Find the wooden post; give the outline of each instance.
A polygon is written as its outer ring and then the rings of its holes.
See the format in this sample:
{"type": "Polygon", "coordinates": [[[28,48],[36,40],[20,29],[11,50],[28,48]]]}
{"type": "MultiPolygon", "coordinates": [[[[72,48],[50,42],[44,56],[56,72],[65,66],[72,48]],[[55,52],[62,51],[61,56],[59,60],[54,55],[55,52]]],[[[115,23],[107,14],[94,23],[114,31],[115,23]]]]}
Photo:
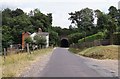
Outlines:
{"type": "Polygon", "coordinates": [[[4,47],[4,60],[5,62],[6,54],[6,49],[4,47]]]}
{"type": "Polygon", "coordinates": [[[27,42],[27,52],[31,54],[29,48],[29,44],[27,42]]]}
{"type": "Polygon", "coordinates": [[[12,53],[12,52],[13,47],[11,43],[10,48],[10,53],[12,53]]]}
{"type": "Polygon", "coordinates": [[[32,45],[33,53],[35,49],[35,45],[32,45]]]}

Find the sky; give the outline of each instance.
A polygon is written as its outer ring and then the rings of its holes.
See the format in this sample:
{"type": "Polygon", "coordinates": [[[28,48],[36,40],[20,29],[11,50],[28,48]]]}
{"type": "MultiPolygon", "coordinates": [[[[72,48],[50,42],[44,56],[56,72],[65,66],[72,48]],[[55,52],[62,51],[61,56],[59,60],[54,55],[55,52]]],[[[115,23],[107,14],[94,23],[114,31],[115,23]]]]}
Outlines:
{"type": "Polygon", "coordinates": [[[94,10],[98,9],[106,13],[108,12],[108,8],[111,6],[116,6],[114,7],[118,8],[118,4],[119,0],[0,0],[1,9],[7,8],[14,9],[19,8],[23,10],[24,12],[29,13],[29,11],[34,10],[36,8],[38,8],[41,12],[45,14],[50,13],[52,13],[53,19],[52,25],[55,26],[59,26],[63,28],[68,28],[71,23],[71,21],[67,19],[70,17],[68,13],[78,11],[87,7],[94,10]]]}

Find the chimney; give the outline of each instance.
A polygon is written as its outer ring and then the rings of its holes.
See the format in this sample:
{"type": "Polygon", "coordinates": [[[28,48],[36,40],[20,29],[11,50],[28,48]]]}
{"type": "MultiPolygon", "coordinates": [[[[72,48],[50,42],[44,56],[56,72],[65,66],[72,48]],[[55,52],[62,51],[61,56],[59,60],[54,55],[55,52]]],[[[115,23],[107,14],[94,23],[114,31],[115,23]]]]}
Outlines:
{"type": "Polygon", "coordinates": [[[38,33],[41,33],[42,31],[42,29],[40,27],[38,30],[38,33]]]}

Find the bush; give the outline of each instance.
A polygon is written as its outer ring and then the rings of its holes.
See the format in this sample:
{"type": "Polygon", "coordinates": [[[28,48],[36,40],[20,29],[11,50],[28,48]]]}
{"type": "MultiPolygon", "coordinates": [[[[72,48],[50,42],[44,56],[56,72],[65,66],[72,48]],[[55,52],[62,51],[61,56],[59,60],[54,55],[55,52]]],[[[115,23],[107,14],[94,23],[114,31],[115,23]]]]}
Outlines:
{"type": "Polygon", "coordinates": [[[49,33],[49,40],[50,46],[53,45],[54,45],[54,46],[58,44],[59,40],[59,37],[57,32],[51,30],[49,33]]]}
{"type": "MultiPolygon", "coordinates": [[[[105,37],[105,33],[99,32],[98,33],[90,36],[85,37],[85,41],[87,42],[91,42],[95,40],[103,39],[105,37]]],[[[84,42],[84,38],[80,39],[79,38],[78,43],[83,43],[84,42]]]]}
{"type": "Polygon", "coordinates": [[[114,35],[114,39],[113,37],[114,40],[114,44],[120,45],[120,32],[115,32],[114,35]]]}
{"type": "Polygon", "coordinates": [[[81,33],[75,33],[68,35],[69,42],[72,43],[78,43],[78,40],[82,38],[83,38],[83,34],[81,33]]]}
{"type": "Polygon", "coordinates": [[[32,37],[27,37],[26,39],[25,37],[25,42],[30,44],[31,43],[33,42],[31,38],[32,37]]]}
{"type": "Polygon", "coordinates": [[[35,42],[38,46],[38,47],[42,46],[40,47],[43,48],[41,47],[46,45],[46,38],[42,36],[36,35],[34,38],[35,42]]]}

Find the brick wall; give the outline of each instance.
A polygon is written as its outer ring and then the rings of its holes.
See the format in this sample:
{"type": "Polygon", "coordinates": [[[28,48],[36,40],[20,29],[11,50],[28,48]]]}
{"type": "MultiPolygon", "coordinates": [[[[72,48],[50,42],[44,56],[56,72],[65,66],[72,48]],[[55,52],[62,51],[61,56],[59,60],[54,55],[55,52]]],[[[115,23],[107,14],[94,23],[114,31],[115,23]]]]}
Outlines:
{"type": "Polygon", "coordinates": [[[24,42],[25,38],[26,38],[30,36],[30,33],[28,32],[23,32],[22,35],[22,49],[26,48],[25,47],[25,40],[24,42]]]}

